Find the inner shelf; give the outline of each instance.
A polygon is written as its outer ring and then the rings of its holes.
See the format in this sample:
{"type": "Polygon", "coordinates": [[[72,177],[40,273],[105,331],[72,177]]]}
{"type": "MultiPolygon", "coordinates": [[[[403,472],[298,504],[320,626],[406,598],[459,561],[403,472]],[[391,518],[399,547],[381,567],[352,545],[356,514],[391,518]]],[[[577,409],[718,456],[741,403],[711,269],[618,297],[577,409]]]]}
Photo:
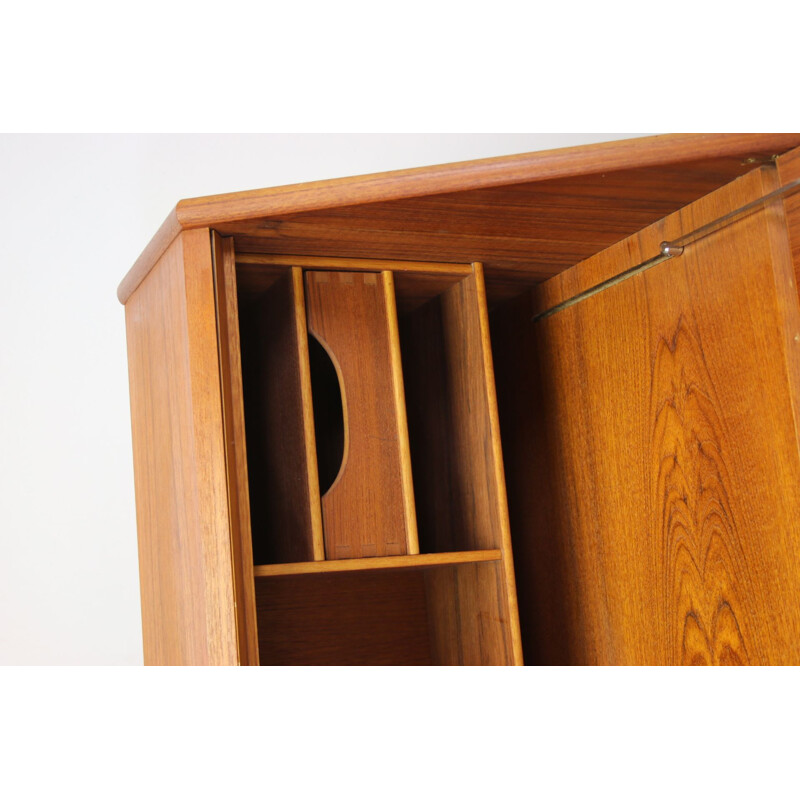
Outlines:
{"type": "Polygon", "coordinates": [[[364,558],[257,565],[254,568],[254,577],[261,577],[300,574],[313,574],[329,572],[361,571],[387,569],[417,568],[480,562],[500,561],[502,552],[498,549],[484,550],[364,558]]]}

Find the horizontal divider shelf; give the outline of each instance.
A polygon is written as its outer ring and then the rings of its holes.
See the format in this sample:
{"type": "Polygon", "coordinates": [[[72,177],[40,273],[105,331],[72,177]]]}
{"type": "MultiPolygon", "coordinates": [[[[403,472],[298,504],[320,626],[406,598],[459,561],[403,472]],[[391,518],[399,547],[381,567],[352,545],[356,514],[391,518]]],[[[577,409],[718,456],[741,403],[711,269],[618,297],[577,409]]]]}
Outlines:
{"type": "Polygon", "coordinates": [[[254,577],[270,577],[286,575],[346,572],[388,569],[418,568],[468,563],[500,561],[502,552],[498,549],[484,550],[361,558],[262,565],[255,565],[254,570],[254,577]]]}
{"type": "Polygon", "coordinates": [[[472,263],[450,263],[419,261],[403,261],[383,259],[323,257],[307,256],[292,256],[236,252],[236,265],[288,266],[313,269],[379,272],[389,270],[396,272],[420,272],[432,274],[440,273],[465,277],[473,273],[472,263]]]}

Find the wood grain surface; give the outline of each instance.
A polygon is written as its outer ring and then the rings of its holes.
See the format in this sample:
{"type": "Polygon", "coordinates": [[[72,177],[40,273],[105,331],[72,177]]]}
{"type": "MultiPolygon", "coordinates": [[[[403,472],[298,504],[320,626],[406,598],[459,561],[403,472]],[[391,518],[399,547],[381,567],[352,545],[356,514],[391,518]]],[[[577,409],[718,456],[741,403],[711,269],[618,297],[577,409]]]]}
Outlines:
{"type": "Polygon", "coordinates": [[[494,304],[552,276],[706,194],[753,167],[737,158],[716,162],[627,169],[484,189],[469,190],[399,201],[341,207],[267,219],[220,224],[218,228],[235,237],[240,258],[255,258],[273,252],[415,260],[424,259],[445,262],[481,261],[485,267],[490,303],[494,304]]]}
{"type": "Polygon", "coordinates": [[[472,273],[471,264],[454,264],[426,261],[406,261],[372,258],[343,258],[277,254],[242,253],[237,256],[237,262],[242,265],[295,266],[307,269],[322,269],[326,271],[334,271],[338,270],[352,272],[358,271],[379,272],[421,273],[427,275],[436,275],[440,273],[466,276],[472,273]]]}
{"type": "Polygon", "coordinates": [[[530,302],[519,301],[498,311],[492,319],[526,662],[554,664],[796,664],[800,659],[800,461],[796,426],[800,319],[780,201],[688,247],[683,254],[534,325],[530,315],[656,254],[661,241],[674,238],[769,192],[775,185],[774,170],[763,167],[543,285],[530,302]]]}
{"type": "Polygon", "coordinates": [[[223,419],[210,237],[208,229],[180,234],[127,302],[126,313],[145,664],[209,664],[232,665],[239,663],[223,419]]]}
{"type": "Polygon", "coordinates": [[[398,344],[393,338],[390,323],[393,297],[387,287],[385,273],[306,272],[308,329],[327,350],[339,373],[343,399],[345,427],[345,453],[341,469],[334,483],[322,497],[322,508],[326,558],[333,559],[405,554],[416,545],[416,521],[413,515],[407,445],[400,440],[407,436],[404,410],[398,402],[398,374],[393,365],[398,344]]]}
{"type": "Polygon", "coordinates": [[[503,599],[504,585],[502,562],[496,561],[439,566],[294,575],[256,578],[256,587],[261,663],[285,665],[508,665],[514,663],[508,610],[503,599]]]}
{"type": "Polygon", "coordinates": [[[431,656],[427,621],[424,575],[418,569],[375,572],[354,572],[257,578],[256,585],[261,663],[276,665],[431,665],[431,656]]]}
{"type": "Polygon", "coordinates": [[[425,573],[425,580],[432,663],[446,665],[487,666],[518,665],[522,663],[513,646],[512,637],[513,620],[506,599],[504,570],[501,561],[476,564],[465,564],[431,570],[425,573]]]}
{"type": "Polygon", "coordinates": [[[236,274],[236,269],[232,239],[223,239],[212,232],[211,239],[217,310],[217,327],[220,357],[220,369],[225,436],[228,500],[230,515],[231,543],[239,657],[242,665],[258,665],[258,651],[253,569],[253,560],[244,417],[236,274]]]}
{"type": "Polygon", "coordinates": [[[412,465],[421,552],[434,552],[502,548],[506,582],[502,600],[512,635],[515,657],[521,663],[521,648],[516,606],[516,595],[491,354],[481,267],[476,263],[473,273],[401,319],[401,349],[403,353],[412,465]]]}
{"type": "Polygon", "coordinates": [[[277,563],[323,559],[322,525],[317,468],[302,277],[299,269],[289,270],[253,304],[242,304],[240,317],[244,403],[254,558],[257,563],[277,563]]]}
{"type": "Polygon", "coordinates": [[[257,577],[267,577],[275,575],[306,574],[332,572],[396,569],[431,567],[455,564],[501,560],[501,550],[488,550],[466,551],[443,553],[435,553],[339,560],[335,560],[269,565],[258,565],[254,567],[254,572],[257,577]]]}
{"type": "Polygon", "coordinates": [[[525,271],[538,281],[567,267],[721,185],[750,168],[749,159],[760,160],[800,145],[798,134],[673,134],[568,148],[185,200],[181,201],[120,285],[117,296],[124,303],[180,229],[207,227],[235,235],[238,252],[292,252],[301,255],[381,257],[470,262],[477,259],[485,263],[491,298],[507,295],[525,271]],[[535,194],[506,192],[505,187],[550,181],[552,196],[536,203],[535,194]],[[597,201],[594,221],[581,212],[569,210],[572,196],[597,201]],[[552,204],[557,219],[528,233],[527,227],[552,204]],[[339,219],[316,213],[344,207],[339,219]],[[496,228],[505,220],[512,228],[502,233],[496,228]],[[622,188],[613,185],[615,173],[620,175],[622,188]],[[425,229],[426,220],[439,227],[425,229]],[[420,205],[413,198],[429,198],[420,205]],[[440,196],[459,193],[450,199],[440,196]],[[531,217],[530,208],[539,205],[531,217]]]}

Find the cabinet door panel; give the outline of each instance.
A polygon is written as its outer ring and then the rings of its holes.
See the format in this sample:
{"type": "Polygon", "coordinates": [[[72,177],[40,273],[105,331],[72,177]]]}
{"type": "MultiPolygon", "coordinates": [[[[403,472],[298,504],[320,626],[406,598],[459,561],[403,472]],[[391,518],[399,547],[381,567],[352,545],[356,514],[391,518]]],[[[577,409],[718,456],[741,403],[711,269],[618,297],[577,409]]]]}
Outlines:
{"type": "Polygon", "coordinates": [[[496,316],[500,398],[524,645],[527,663],[676,664],[800,663],[800,462],[796,429],[800,316],[781,202],[777,202],[687,247],[685,253],[539,322],[530,323],[530,315],[657,254],[660,241],[675,238],[776,188],[774,169],[757,170],[542,285],[530,301],[496,316]]]}

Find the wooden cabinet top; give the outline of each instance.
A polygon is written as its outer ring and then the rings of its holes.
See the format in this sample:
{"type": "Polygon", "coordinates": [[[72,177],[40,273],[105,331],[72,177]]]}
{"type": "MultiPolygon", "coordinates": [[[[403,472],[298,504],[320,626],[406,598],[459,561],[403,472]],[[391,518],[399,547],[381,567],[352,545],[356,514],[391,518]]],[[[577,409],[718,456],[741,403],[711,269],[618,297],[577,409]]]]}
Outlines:
{"type": "Polygon", "coordinates": [[[484,262],[489,297],[496,302],[568,268],[789,149],[800,146],[800,134],[670,134],[575,147],[181,200],[169,215],[120,285],[117,296],[124,304],[177,235],[183,230],[209,228],[234,238],[237,254],[282,254],[429,260],[458,263],[484,262]]]}

